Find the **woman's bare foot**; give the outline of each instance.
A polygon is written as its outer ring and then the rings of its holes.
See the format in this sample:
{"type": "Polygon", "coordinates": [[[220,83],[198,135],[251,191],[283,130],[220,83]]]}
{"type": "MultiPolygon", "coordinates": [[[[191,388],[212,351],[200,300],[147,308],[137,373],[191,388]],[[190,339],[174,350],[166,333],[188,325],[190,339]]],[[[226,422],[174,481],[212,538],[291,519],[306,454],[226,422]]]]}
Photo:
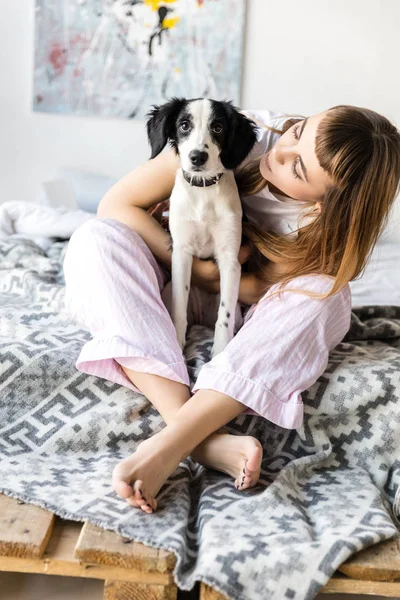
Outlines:
{"type": "Polygon", "coordinates": [[[129,504],[136,507],[140,507],[144,512],[151,513],[156,509],[157,505],[155,498],[161,487],[178,466],[182,458],[177,447],[164,435],[166,430],[163,430],[140,444],[135,452],[117,464],[113,471],[112,480],[113,488],[119,496],[126,499],[129,504]]]}
{"type": "Polygon", "coordinates": [[[222,433],[216,432],[210,436],[196,448],[192,455],[195,460],[204,466],[223,472],[233,477],[235,486],[238,490],[242,491],[255,486],[259,479],[263,453],[261,444],[256,438],[249,436],[231,435],[227,433],[222,433]]]}
{"type": "MultiPolygon", "coordinates": [[[[126,499],[131,506],[140,507],[144,512],[151,513],[157,508],[156,495],[169,476],[173,473],[178,466],[181,459],[179,451],[165,436],[164,430],[139,445],[135,453],[123,460],[114,468],[112,481],[114,489],[119,496],[126,499]]],[[[214,433],[206,440],[200,444],[192,454],[193,458],[205,466],[224,472],[235,478],[235,486],[239,491],[256,485],[259,478],[262,458],[262,446],[255,438],[248,436],[235,436],[224,433],[214,433]]]]}

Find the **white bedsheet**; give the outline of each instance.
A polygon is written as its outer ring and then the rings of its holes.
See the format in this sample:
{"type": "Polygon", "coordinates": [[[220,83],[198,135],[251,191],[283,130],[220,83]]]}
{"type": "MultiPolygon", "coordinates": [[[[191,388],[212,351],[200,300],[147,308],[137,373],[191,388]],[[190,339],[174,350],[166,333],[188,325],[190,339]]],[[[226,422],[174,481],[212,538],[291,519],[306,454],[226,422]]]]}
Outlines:
{"type": "Polygon", "coordinates": [[[375,248],[363,276],[359,279],[350,283],[352,295],[352,303],[354,307],[366,305],[400,305],[400,242],[388,242],[379,242],[375,248]]]}
{"type": "Polygon", "coordinates": [[[82,224],[88,220],[95,218],[95,214],[87,212],[81,210],[71,211],[63,207],[42,206],[35,203],[18,201],[8,201],[0,205],[0,238],[5,238],[10,235],[25,237],[29,237],[45,251],[51,244],[53,238],[69,239],[73,232],[82,224]]]}
{"type": "MultiPolygon", "coordinates": [[[[27,202],[9,201],[0,205],[0,238],[4,238],[10,235],[32,238],[45,252],[54,238],[68,239],[79,226],[88,220],[94,218],[94,214],[80,210],[70,211],[65,208],[45,206],[27,202]]],[[[351,282],[352,300],[353,306],[374,305],[400,305],[400,242],[382,240],[378,243],[363,276],[358,280],[351,282]]]]}

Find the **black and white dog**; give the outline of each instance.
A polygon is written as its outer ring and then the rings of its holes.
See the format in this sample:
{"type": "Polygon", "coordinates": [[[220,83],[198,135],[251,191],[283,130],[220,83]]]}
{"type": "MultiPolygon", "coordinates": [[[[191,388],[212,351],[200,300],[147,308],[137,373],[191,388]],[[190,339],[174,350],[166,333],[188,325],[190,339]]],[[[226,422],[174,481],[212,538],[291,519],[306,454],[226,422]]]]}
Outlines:
{"type": "Polygon", "coordinates": [[[220,302],[212,352],[213,357],[223,350],[234,334],[234,321],[241,274],[241,267],[238,260],[242,231],[242,208],[233,171],[248,155],[256,141],[256,124],[238,111],[230,102],[201,99],[189,100],[175,98],[161,106],[156,106],[148,113],[147,132],[152,151],[151,158],[156,157],[169,142],[180,158],[181,167],[177,171],[174,187],[170,198],[169,225],[172,238],[172,317],[180,346],[184,348],[187,324],[187,307],[192,268],[193,256],[203,259],[216,258],[220,273],[220,302]]]}

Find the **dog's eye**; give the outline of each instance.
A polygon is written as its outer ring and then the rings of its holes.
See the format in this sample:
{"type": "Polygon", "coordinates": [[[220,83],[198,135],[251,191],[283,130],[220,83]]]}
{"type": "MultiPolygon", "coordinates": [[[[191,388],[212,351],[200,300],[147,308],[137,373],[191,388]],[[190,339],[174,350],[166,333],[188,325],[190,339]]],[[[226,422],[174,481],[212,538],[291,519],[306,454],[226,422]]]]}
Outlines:
{"type": "Polygon", "coordinates": [[[186,132],[189,130],[190,126],[189,121],[183,121],[179,126],[181,131],[186,132]]]}
{"type": "Polygon", "coordinates": [[[222,125],[217,123],[212,126],[212,129],[214,133],[218,134],[222,133],[223,127],[222,125]]]}

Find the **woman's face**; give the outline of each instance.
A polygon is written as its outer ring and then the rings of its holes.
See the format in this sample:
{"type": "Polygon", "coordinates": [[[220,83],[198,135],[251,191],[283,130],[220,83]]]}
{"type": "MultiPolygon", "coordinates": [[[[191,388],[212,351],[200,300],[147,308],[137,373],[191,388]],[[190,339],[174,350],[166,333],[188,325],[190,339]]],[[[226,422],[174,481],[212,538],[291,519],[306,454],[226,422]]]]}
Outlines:
{"type": "Polygon", "coordinates": [[[329,185],[333,183],[327,172],[322,169],[315,154],[315,139],[318,125],[326,115],[326,111],[298,122],[287,130],[277,141],[271,150],[261,158],[260,171],[262,175],[269,183],[270,192],[276,192],[300,201],[307,201],[319,203],[323,198],[329,185]]]}

